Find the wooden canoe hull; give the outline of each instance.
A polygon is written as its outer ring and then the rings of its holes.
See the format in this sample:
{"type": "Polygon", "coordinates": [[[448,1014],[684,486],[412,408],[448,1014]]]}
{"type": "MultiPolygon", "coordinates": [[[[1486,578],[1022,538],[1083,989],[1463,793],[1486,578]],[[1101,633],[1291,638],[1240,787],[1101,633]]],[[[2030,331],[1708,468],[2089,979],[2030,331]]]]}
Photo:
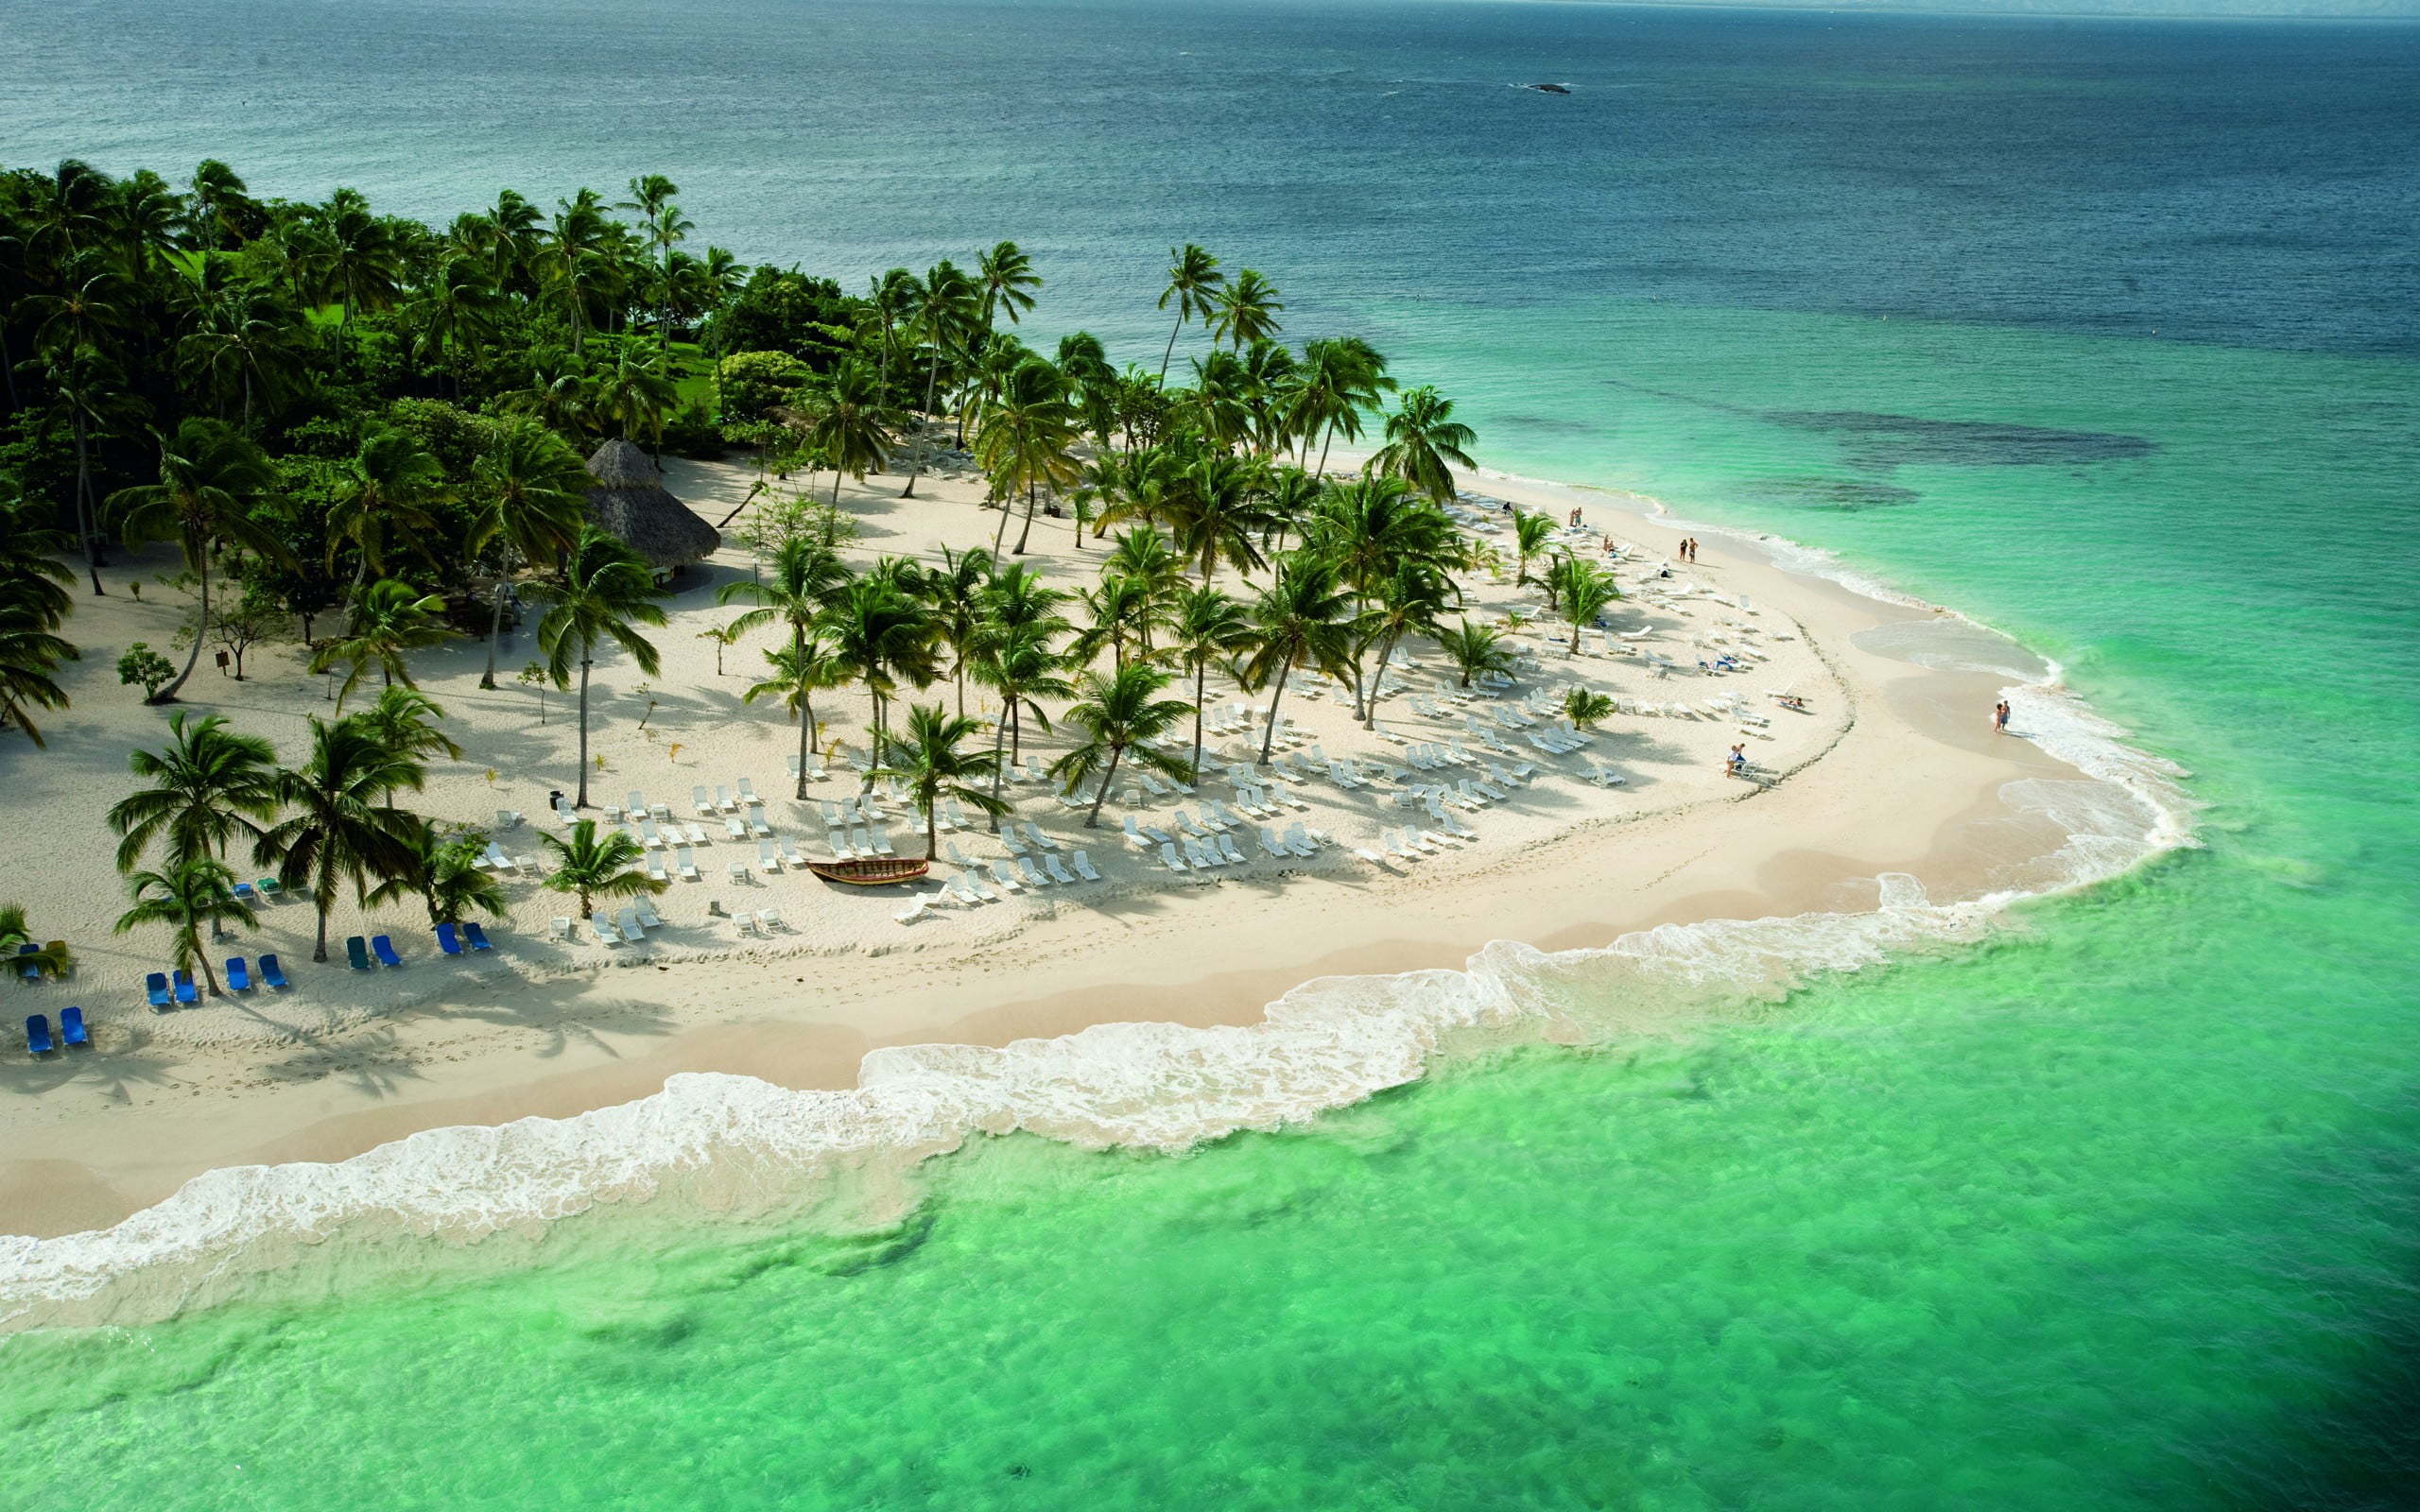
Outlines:
{"type": "Polygon", "coordinates": [[[922,879],[928,873],[930,863],[923,858],[876,857],[839,861],[809,861],[808,869],[823,881],[854,886],[873,886],[910,883],[922,879]]]}

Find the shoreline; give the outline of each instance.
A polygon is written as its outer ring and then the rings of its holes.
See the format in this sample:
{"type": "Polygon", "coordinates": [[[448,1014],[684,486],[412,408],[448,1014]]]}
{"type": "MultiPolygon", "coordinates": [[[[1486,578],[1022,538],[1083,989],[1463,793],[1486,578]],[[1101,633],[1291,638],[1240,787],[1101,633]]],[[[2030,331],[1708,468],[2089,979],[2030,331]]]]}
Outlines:
{"type": "MultiPolygon", "coordinates": [[[[1772,561],[1771,539],[1705,526],[1716,558],[1702,575],[1754,580],[1757,603],[1787,607],[1841,684],[1844,719],[1824,748],[1779,782],[1643,814],[1595,817],[1512,855],[1479,855],[1445,878],[1288,877],[1288,907],[1271,912],[1251,900],[1214,912],[1184,905],[1120,919],[1106,945],[1098,911],[1037,920],[1011,936],[1012,968],[966,953],[948,974],[918,949],[846,957],[863,977],[809,1004],[769,1008],[764,990],[835,957],[657,963],[665,988],[686,990],[671,1021],[629,1019],[628,977],[608,969],[563,974],[511,988],[546,1047],[489,1045],[479,1054],[442,1043],[457,1013],[409,1008],[381,1024],[390,1053],[429,1052],[410,1082],[336,1096],[323,1079],[239,1098],[235,1109],[194,1092],[191,1108],[116,1109],[41,1127],[14,1107],[6,1121],[17,1157],[0,1165],[0,1227],[19,1236],[9,1269],[26,1272],[65,1234],[82,1250],[108,1244],[106,1226],[146,1214],[204,1173],[358,1160],[417,1135],[595,1115],[666,1093],[667,1076],[725,1072],[799,1093],[845,1093],[906,1046],[1048,1047],[1102,1025],[1225,1032],[1263,1026],[1290,995],[1471,965],[1494,950],[1607,952],[1663,927],[1876,917],[1892,873],[1915,878],[1927,898],[1969,900],[2054,890],[2069,831],[2007,802],[2010,784],[2078,782],[2085,773],[2026,740],[1991,737],[1979,715],[2008,681],[1998,674],[1929,669],[1857,644],[1865,630],[1966,620],[1930,606],[1885,602],[1852,587],[1772,561]],[[1230,950],[1172,963],[1172,939],[1239,924],[1252,935],[1247,966],[1230,950]],[[1040,974],[1051,985],[1001,1001],[1004,976],[1028,983],[1040,974]]],[[[1618,490],[1479,478],[1481,489],[1519,502],[1619,511],[1633,539],[1670,527],[1618,490]]]]}

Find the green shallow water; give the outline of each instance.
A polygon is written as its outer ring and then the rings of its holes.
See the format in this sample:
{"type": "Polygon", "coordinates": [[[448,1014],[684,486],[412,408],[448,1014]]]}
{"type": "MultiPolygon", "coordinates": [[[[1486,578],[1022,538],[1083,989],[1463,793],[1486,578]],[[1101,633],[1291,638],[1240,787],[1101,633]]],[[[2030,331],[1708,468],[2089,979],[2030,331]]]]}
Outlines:
{"type": "Polygon", "coordinates": [[[2205,844],[2083,894],[2029,904],[2014,930],[1967,953],[1830,980],[1652,1039],[1490,1055],[1287,1135],[1236,1137],[1184,1158],[1081,1154],[1028,1138],[989,1142],[929,1166],[913,1217],[873,1236],[621,1219],[488,1278],[354,1275],[332,1301],[239,1303],[164,1325],[0,1342],[0,1457],[11,1503],[29,1506],[1223,1507],[2397,1506],[2411,1487],[2420,1101],[2414,1097],[2412,514],[2407,481],[2379,463],[2412,438],[2420,383],[2394,362],[1843,318],[1576,306],[1436,326],[1414,357],[1464,392],[1508,470],[1641,486],[1703,516],[1785,532],[1996,623],[2066,662],[2075,687],[2192,770],[2205,844]],[[1609,397],[1560,432],[1511,418],[1557,412],[1571,373],[1515,355],[1560,332],[1580,350],[1618,329],[1618,360],[1595,359],[1609,397]],[[2134,444],[1782,421],[1812,410],[1989,421],[2136,438],[2134,444]],[[1776,475],[1907,491],[1888,507],[1787,504],[1754,486],[1776,475]],[[2095,447],[2091,457],[2009,463],[2010,448],[2095,447]]]}

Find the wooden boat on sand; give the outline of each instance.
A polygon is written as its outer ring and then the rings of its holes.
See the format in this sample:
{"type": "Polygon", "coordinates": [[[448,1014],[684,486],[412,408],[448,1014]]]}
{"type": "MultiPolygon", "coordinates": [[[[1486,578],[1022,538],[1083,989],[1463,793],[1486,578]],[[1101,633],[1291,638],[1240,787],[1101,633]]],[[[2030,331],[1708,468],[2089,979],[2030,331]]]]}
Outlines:
{"type": "Polygon", "coordinates": [[[855,886],[874,886],[915,882],[927,874],[930,863],[925,858],[869,857],[850,860],[810,861],[807,869],[824,881],[855,886]]]}

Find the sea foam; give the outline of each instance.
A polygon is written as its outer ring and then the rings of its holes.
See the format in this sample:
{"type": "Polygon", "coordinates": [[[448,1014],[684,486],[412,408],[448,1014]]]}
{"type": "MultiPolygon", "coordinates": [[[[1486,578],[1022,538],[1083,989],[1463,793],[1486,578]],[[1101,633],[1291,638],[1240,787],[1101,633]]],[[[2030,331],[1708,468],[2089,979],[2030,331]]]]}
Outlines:
{"type": "MultiPolygon", "coordinates": [[[[2124,733],[2065,689],[2053,665],[2043,679],[2009,688],[2016,729],[2092,780],[2009,783],[2011,806],[2056,824],[2068,840],[2040,885],[1937,903],[1913,876],[1882,875],[1875,910],[1671,924],[1622,936],[1603,947],[1551,953],[1509,940],[1489,944],[1461,969],[1311,981],[1286,993],[1254,1025],[1208,1027],[1130,1022],[1003,1046],[931,1045],[880,1049],[866,1057],[856,1089],[800,1091],[735,1074],[677,1074],[651,1096],[566,1118],[428,1129],[339,1162],[224,1168],[197,1177],[167,1199],[109,1228],[52,1238],[0,1236],[0,1321],[21,1326],[144,1321],[238,1289],[245,1275],[286,1264],[330,1241],[415,1237],[461,1244],[507,1230],[531,1231],[604,1204],[640,1202],[728,1162],[796,1186],[875,1158],[908,1165],[983,1135],[1029,1132],[1083,1147],[1178,1151],[1239,1131],[1277,1129],[1413,1080],[1452,1044],[1602,1038],[1686,1021],[1692,1012],[1777,997],[1810,978],[1979,939],[2012,902],[2115,877],[2164,850],[2191,843],[2191,808],[2173,765],[2125,745],[2124,733]]],[[[1839,568],[1826,555],[1782,541],[1788,565],[1910,607],[1933,608],[1839,568]]]]}

